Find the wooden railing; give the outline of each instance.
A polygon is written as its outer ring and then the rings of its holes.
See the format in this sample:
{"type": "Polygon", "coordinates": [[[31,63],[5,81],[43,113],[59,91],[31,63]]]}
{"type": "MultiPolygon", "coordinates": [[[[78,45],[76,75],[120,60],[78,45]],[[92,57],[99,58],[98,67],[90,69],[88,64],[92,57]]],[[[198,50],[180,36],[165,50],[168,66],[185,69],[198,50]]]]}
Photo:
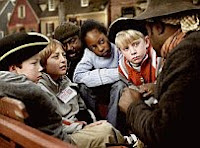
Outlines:
{"type": "Polygon", "coordinates": [[[27,125],[22,121],[28,117],[28,113],[26,111],[25,105],[20,101],[12,98],[6,97],[2,97],[4,98],[0,98],[0,147],[5,148],[14,148],[18,147],[29,148],[29,147],[34,148],[39,148],[37,147],[44,148],[74,148],[76,147],[72,145],[62,141],[61,140],[54,137],[46,134],[38,130],[27,125]]]}

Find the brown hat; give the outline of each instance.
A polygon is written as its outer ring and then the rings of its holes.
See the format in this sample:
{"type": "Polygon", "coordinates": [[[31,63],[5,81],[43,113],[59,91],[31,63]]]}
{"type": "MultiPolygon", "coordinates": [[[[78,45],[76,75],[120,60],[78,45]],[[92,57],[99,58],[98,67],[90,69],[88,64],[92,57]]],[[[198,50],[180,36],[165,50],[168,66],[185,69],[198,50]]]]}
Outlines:
{"type": "Polygon", "coordinates": [[[122,17],[117,19],[111,23],[108,29],[108,35],[109,41],[113,42],[113,43],[115,42],[115,38],[117,33],[123,30],[126,30],[131,29],[136,30],[141,32],[145,35],[147,35],[147,33],[144,22],[145,21],[135,20],[132,18],[128,18],[122,17]]]}
{"type": "Polygon", "coordinates": [[[157,17],[162,16],[164,16],[180,12],[192,10],[198,10],[199,12],[200,6],[199,1],[197,0],[149,0],[147,8],[144,12],[135,17],[134,18],[134,19],[141,20],[157,17]]]}
{"type": "Polygon", "coordinates": [[[70,37],[74,36],[75,35],[79,35],[80,29],[78,26],[71,22],[64,22],[55,29],[54,38],[60,41],[61,42],[62,42],[70,37]]]}

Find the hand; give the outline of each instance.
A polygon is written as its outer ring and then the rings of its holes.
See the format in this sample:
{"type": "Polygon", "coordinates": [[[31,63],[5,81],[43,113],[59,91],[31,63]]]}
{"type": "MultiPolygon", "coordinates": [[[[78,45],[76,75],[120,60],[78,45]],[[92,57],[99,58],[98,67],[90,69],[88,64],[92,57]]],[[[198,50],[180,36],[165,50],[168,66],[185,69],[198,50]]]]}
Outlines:
{"type": "Polygon", "coordinates": [[[153,94],[154,96],[155,84],[153,83],[147,83],[142,85],[141,84],[138,88],[140,89],[138,91],[141,93],[144,98],[148,98],[152,96],[153,94]]]}
{"type": "Polygon", "coordinates": [[[139,99],[140,101],[142,97],[140,93],[136,90],[129,88],[124,88],[124,89],[120,98],[119,103],[119,107],[122,112],[126,113],[128,108],[131,103],[135,102],[136,103],[139,99]]]}

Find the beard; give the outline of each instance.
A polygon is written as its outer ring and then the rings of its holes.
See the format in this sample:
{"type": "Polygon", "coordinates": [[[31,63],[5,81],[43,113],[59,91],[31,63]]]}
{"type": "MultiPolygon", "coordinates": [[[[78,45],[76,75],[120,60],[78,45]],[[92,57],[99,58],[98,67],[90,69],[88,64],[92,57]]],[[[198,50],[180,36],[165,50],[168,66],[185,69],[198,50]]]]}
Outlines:
{"type": "Polygon", "coordinates": [[[81,53],[80,51],[73,50],[70,50],[66,51],[66,58],[71,61],[75,60],[80,58],[82,54],[81,53]]]}

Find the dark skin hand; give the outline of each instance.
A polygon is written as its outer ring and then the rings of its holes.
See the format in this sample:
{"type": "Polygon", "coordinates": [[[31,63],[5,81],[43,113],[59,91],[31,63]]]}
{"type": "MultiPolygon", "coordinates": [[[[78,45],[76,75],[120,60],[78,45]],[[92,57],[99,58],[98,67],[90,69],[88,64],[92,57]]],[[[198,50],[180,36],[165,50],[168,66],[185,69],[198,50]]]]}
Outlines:
{"type": "Polygon", "coordinates": [[[138,92],[138,91],[127,87],[126,89],[125,87],[120,98],[119,103],[119,107],[122,112],[127,113],[127,110],[130,104],[132,103],[136,103],[140,100],[142,99],[142,94],[138,92]]]}
{"type": "Polygon", "coordinates": [[[155,88],[155,84],[153,83],[148,83],[141,85],[137,88],[140,90],[138,90],[142,95],[144,98],[148,98],[154,95],[155,88]]]}

